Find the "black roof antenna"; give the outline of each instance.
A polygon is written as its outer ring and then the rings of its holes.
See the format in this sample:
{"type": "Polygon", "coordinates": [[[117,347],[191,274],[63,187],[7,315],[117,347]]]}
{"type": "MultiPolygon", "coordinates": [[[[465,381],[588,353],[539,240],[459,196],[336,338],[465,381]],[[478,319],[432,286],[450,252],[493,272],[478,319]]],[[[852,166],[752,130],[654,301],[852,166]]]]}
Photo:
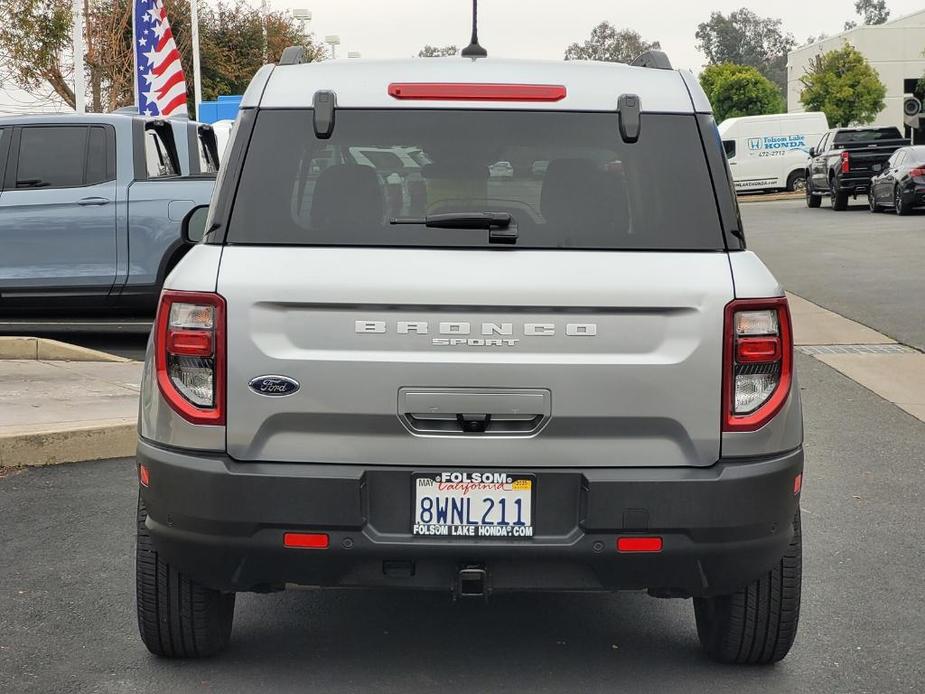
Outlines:
{"type": "Polygon", "coordinates": [[[461,50],[461,56],[474,58],[487,57],[487,51],[478,43],[477,24],[477,0],[472,0],[473,7],[472,14],[472,32],[470,44],[461,50]]]}

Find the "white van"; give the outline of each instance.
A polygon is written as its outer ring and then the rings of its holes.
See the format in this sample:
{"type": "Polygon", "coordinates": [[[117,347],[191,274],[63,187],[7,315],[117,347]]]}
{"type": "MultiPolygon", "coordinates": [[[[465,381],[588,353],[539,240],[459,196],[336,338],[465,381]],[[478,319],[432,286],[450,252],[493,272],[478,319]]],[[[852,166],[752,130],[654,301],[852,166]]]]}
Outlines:
{"type": "Polygon", "coordinates": [[[825,113],[817,112],[749,116],[726,119],[718,127],[737,191],[780,189],[792,191],[803,189],[805,182],[805,169],[809,156],[809,148],[815,145],[828,129],[825,113]]]}

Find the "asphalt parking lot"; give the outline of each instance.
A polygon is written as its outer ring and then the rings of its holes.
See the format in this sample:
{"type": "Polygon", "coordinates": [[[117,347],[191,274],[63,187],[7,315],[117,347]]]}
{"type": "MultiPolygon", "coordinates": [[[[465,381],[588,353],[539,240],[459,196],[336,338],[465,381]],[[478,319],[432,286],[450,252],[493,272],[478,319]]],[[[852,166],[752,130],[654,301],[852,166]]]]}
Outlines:
{"type": "MultiPolygon", "coordinates": [[[[524,595],[455,603],[444,595],[365,592],[305,592],[239,597],[232,646],[224,656],[201,662],[170,662],[149,656],[139,641],[134,621],[133,527],[135,496],[134,468],[129,460],[86,463],[7,474],[0,486],[0,692],[268,691],[381,692],[479,691],[786,692],[921,692],[925,686],[925,582],[921,540],[925,526],[925,424],[812,358],[797,355],[806,426],[806,483],[803,496],[805,556],[802,624],[793,652],[780,665],[758,669],[714,665],[699,653],[690,601],[653,599],[640,594],[598,595],[524,595]]],[[[920,307],[925,285],[925,216],[901,218],[858,211],[807,210],[800,201],[743,204],[749,245],[761,255],[789,290],[908,344],[925,349],[925,326],[920,307]]]]}

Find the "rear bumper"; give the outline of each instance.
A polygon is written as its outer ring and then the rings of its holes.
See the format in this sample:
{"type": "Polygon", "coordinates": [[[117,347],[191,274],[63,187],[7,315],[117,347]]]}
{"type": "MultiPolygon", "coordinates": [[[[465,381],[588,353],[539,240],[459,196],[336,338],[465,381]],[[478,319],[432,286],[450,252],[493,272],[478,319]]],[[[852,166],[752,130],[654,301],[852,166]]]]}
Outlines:
{"type": "Polygon", "coordinates": [[[141,489],[148,511],[147,525],[157,550],[181,571],[214,588],[239,591],[279,589],[286,584],[341,587],[384,587],[453,590],[461,567],[477,566],[486,570],[489,590],[590,590],[647,589],[659,595],[698,596],[726,594],[752,581],[778,561],[790,541],[799,496],[793,493],[795,476],[802,472],[803,449],[770,458],[718,462],[709,468],[568,468],[536,471],[535,537],[525,540],[460,540],[413,537],[410,532],[412,486],[409,474],[422,468],[323,464],[239,463],[223,455],[204,455],[165,449],[141,440],[137,460],[149,468],[149,486],[141,489]],[[649,554],[618,554],[615,539],[625,535],[661,535],[663,551],[649,554]],[[327,532],[331,545],[325,550],[283,548],[283,533],[292,532],[327,532]]]}

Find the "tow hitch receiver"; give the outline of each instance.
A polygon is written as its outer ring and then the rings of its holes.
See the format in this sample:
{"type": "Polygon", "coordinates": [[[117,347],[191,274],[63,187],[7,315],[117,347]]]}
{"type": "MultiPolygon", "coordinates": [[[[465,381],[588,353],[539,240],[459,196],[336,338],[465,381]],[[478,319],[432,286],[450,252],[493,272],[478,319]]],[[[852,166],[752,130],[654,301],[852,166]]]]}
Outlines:
{"type": "Polygon", "coordinates": [[[487,599],[489,591],[488,587],[487,572],[483,566],[471,566],[460,569],[456,586],[455,597],[481,597],[487,599]]]}

